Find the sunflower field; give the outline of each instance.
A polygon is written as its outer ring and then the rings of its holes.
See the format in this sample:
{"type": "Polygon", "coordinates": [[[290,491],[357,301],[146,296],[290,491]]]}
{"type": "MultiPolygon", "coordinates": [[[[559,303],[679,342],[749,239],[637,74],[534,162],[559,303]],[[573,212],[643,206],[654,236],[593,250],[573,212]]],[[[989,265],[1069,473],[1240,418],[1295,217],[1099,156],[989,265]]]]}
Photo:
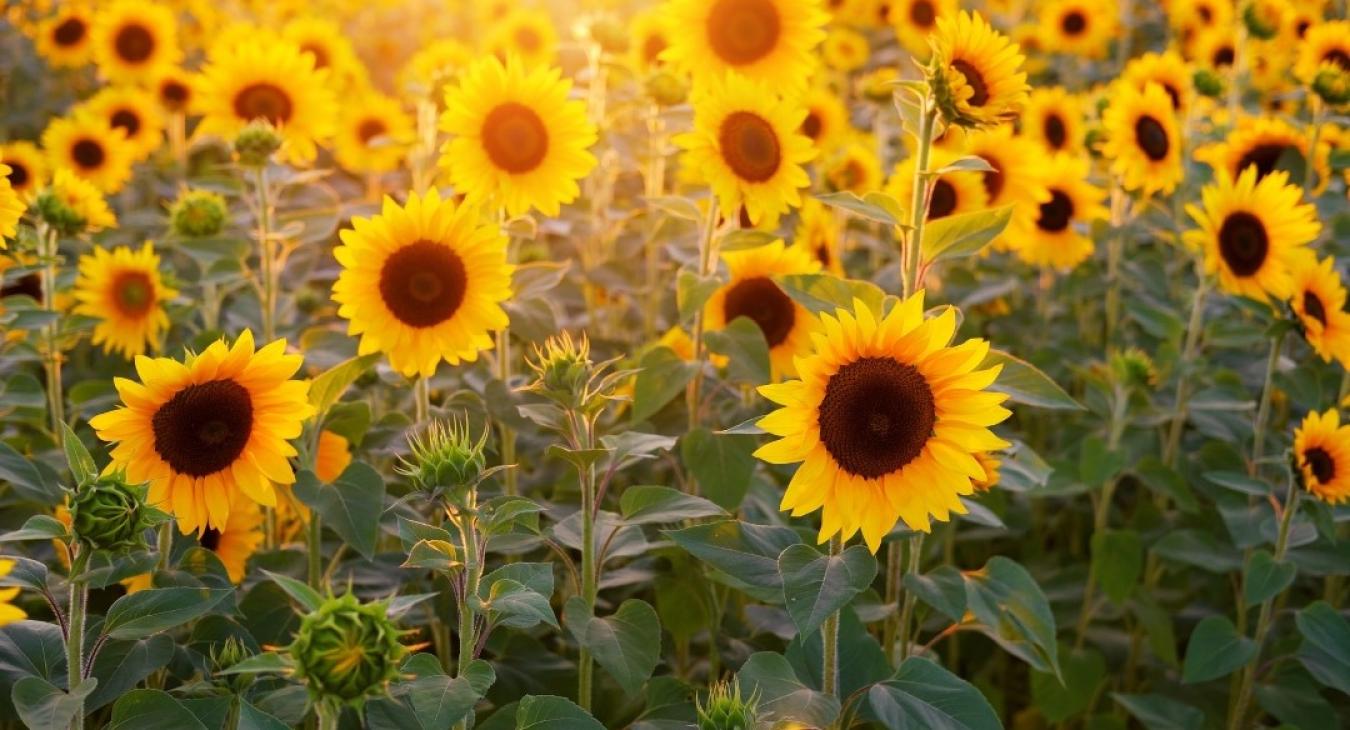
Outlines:
{"type": "Polygon", "coordinates": [[[1350,27],[1346,0],[7,0],[0,12],[0,730],[351,730],[1332,730],[1350,726],[1350,27]]]}

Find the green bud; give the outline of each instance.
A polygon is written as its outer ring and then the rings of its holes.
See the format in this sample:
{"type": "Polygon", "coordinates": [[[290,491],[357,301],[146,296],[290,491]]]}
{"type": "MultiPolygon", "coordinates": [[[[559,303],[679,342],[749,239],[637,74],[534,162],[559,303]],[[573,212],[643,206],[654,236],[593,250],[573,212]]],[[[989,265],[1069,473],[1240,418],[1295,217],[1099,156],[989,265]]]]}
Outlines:
{"type": "Polygon", "coordinates": [[[1119,383],[1127,388],[1148,388],[1153,386],[1157,383],[1158,375],[1156,368],[1150,356],[1138,347],[1112,353],[1110,360],[1112,374],[1119,383]]]}
{"type": "Polygon", "coordinates": [[[1224,80],[1216,73],[1210,69],[1198,69],[1193,76],[1193,83],[1198,93],[1205,96],[1213,98],[1217,98],[1223,95],[1224,91],[1224,80]]]}
{"type": "Polygon", "coordinates": [[[742,699],[739,687],[732,682],[721,682],[710,688],[706,701],[697,705],[697,723],[699,730],[752,730],[755,726],[757,707],[757,699],[753,696],[748,700],[742,699]]]}
{"type": "Polygon", "coordinates": [[[303,617],[293,642],[286,649],[295,665],[295,677],[305,683],[310,695],[315,701],[335,705],[361,706],[366,699],[384,694],[388,683],[398,676],[398,668],[408,651],[400,642],[401,633],[387,616],[387,605],[383,602],[361,603],[351,592],[339,597],[329,597],[317,609],[303,617]]]}
{"type": "Polygon", "coordinates": [[[411,479],[420,490],[430,493],[473,487],[482,478],[486,463],[484,452],[489,432],[485,430],[476,440],[471,437],[466,416],[463,420],[433,421],[423,433],[411,435],[408,440],[411,452],[410,457],[403,459],[398,471],[411,479]]]}
{"type": "Polygon", "coordinates": [[[564,332],[561,336],[550,337],[542,348],[535,346],[534,359],[528,362],[538,377],[532,389],[562,404],[569,405],[580,405],[584,399],[587,385],[593,373],[594,365],[590,358],[589,339],[583,334],[579,342],[573,339],[569,333],[564,332]]]}
{"type": "Polygon", "coordinates": [[[72,524],[71,530],[76,540],[94,550],[114,552],[125,552],[145,546],[145,531],[158,523],[157,511],[145,505],[145,487],[127,485],[121,475],[109,475],[83,486],[72,496],[69,507],[72,524]]]}
{"type": "Polygon", "coordinates": [[[665,70],[652,73],[646,80],[645,85],[647,94],[657,105],[665,107],[676,106],[685,102],[689,91],[688,85],[680,76],[665,70]]]}
{"type": "Polygon", "coordinates": [[[1312,83],[1312,89],[1328,106],[1337,107],[1350,103],[1350,73],[1331,62],[1320,65],[1312,83]]]}
{"type": "Polygon", "coordinates": [[[1257,0],[1246,4],[1243,10],[1242,17],[1249,34],[1256,39],[1269,40],[1275,37],[1278,33],[1281,19],[1277,7],[1257,0]]]}
{"type": "Polygon", "coordinates": [[[266,165],[271,156],[281,147],[282,139],[273,126],[265,120],[260,119],[250,122],[236,137],[234,148],[240,163],[250,167],[260,167],[266,165]]]}
{"type": "Polygon", "coordinates": [[[182,193],[169,209],[171,228],[174,234],[183,238],[206,238],[216,236],[223,230],[228,214],[228,207],[223,197],[215,192],[204,190],[189,190],[182,193]]]}
{"type": "Polygon", "coordinates": [[[81,214],[55,194],[52,189],[49,188],[40,192],[35,202],[35,206],[43,221],[60,234],[64,236],[74,236],[84,231],[88,222],[81,214]]]}

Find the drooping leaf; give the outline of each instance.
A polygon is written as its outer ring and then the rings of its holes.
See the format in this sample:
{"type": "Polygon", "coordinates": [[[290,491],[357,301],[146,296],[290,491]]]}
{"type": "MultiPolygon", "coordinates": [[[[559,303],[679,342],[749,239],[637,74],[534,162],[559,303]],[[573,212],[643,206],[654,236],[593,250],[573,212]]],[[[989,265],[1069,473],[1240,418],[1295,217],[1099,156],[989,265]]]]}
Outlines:
{"type": "Polygon", "coordinates": [[[803,544],[796,544],[788,547],[779,555],[778,562],[786,607],[801,636],[809,636],[830,616],[852,601],[854,597],[868,588],[877,574],[877,562],[868,549],[861,545],[851,546],[838,555],[823,554],[813,547],[803,544]]]}
{"type": "Polygon", "coordinates": [[[1047,375],[1031,364],[1004,351],[992,349],[981,367],[986,368],[998,365],[1003,366],[997,380],[989,389],[1008,394],[1013,402],[1048,409],[1073,410],[1083,410],[1083,406],[1075,400],[1047,375]]]}
{"type": "Polygon", "coordinates": [[[735,520],[726,520],[665,532],[675,543],[722,573],[735,579],[749,593],[760,600],[781,601],[783,586],[778,567],[777,558],[788,546],[802,542],[797,533],[789,528],[745,523],[735,520]]]}
{"type": "Polygon", "coordinates": [[[872,711],[888,730],[1002,730],[1002,725],[990,704],[977,688],[926,658],[910,657],[904,661],[893,679],[873,685],[867,694],[867,701],[872,711]]]}
{"type": "Polygon", "coordinates": [[[346,360],[330,368],[314,378],[310,385],[308,393],[309,402],[315,409],[320,419],[340,399],[342,395],[361,375],[378,361],[381,356],[378,352],[346,360]]]}
{"type": "Polygon", "coordinates": [[[592,616],[581,598],[575,595],[564,607],[564,619],[569,631],[580,644],[590,650],[595,659],[619,684],[631,696],[636,695],[655,669],[660,659],[661,637],[660,622],[655,609],[641,599],[627,599],[613,615],[601,618],[592,616]]]}
{"type": "Polygon", "coordinates": [[[516,730],[604,730],[604,726],[597,720],[570,700],[559,696],[544,695],[542,696],[525,696],[520,700],[516,710],[516,730]]]}
{"type": "Polygon", "coordinates": [[[17,681],[13,687],[11,697],[20,718],[30,730],[62,730],[68,727],[79,710],[80,701],[96,690],[97,680],[92,677],[81,682],[74,692],[69,694],[41,677],[27,676],[17,681]]]}
{"type": "Polygon", "coordinates": [[[138,639],[185,623],[206,613],[233,591],[225,589],[174,587],[144,590],[121,597],[109,607],[102,629],[103,633],[113,639],[138,639]]]}
{"type": "Polygon", "coordinates": [[[1346,695],[1350,695],[1350,622],[1324,601],[1318,601],[1298,612],[1296,616],[1297,627],[1304,640],[1298,650],[1297,657],[1302,664],[1317,681],[1346,695]]]}
{"type": "Polygon", "coordinates": [[[778,653],[759,652],[750,656],[736,675],[736,680],[743,697],[759,696],[760,720],[780,723],[799,722],[811,727],[829,727],[839,714],[841,707],[837,698],[808,687],[796,675],[787,659],[778,653]]]}
{"type": "Polygon", "coordinates": [[[632,524],[652,524],[673,523],[688,519],[727,516],[722,508],[708,500],[669,487],[652,485],[637,485],[625,488],[620,500],[620,510],[625,522],[632,524]]]}
{"type": "Polygon", "coordinates": [[[293,488],[295,495],[322,518],[324,526],[331,528],[350,546],[367,559],[373,558],[379,530],[379,520],[384,508],[385,483],[382,476],[369,465],[354,461],[330,485],[324,485],[309,471],[301,471],[293,488]]]}
{"type": "Polygon", "coordinates": [[[1238,633],[1231,620],[1224,616],[1210,616],[1200,622],[1190,636],[1183,665],[1182,679],[1184,683],[1197,683],[1225,677],[1248,663],[1255,655],[1258,648],[1253,640],[1238,633]]]}
{"type": "Polygon", "coordinates": [[[1251,555],[1243,585],[1245,605],[1249,607],[1257,605],[1281,593],[1295,580],[1298,570],[1296,565],[1288,561],[1276,562],[1270,552],[1265,550],[1258,550],[1251,555]]]}
{"type": "Polygon", "coordinates": [[[976,254],[1003,232],[1011,219],[1013,206],[1004,206],[999,208],[987,209],[951,215],[929,221],[924,229],[923,244],[924,261],[931,262],[976,254]]]}
{"type": "Polygon", "coordinates": [[[1019,564],[1000,555],[990,559],[983,569],[967,575],[967,598],[969,607],[979,622],[982,631],[1006,649],[1039,670],[1060,676],[1055,623],[1047,598],[1030,574],[1019,564]]]}

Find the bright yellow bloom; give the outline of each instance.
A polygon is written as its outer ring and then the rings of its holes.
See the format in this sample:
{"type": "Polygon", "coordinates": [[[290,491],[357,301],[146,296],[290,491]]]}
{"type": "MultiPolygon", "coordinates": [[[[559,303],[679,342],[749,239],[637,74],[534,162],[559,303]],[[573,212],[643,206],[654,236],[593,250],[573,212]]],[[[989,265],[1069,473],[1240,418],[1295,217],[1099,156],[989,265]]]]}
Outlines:
{"type": "Polygon", "coordinates": [[[1334,358],[1345,367],[1350,368],[1350,312],[1345,311],[1346,291],[1333,259],[1328,257],[1318,262],[1310,256],[1300,261],[1292,271],[1293,282],[1289,304],[1301,323],[1305,337],[1312,348],[1325,362],[1334,358]]]}
{"type": "Polygon", "coordinates": [[[704,320],[709,330],[721,330],[739,317],[746,317],[757,325],[768,344],[773,378],[795,374],[794,357],[809,347],[809,335],[815,322],[811,313],[790,297],[773,281],[773,277],[817,273],[821,267],[817,259],[800,247],[788,247],[779,240],[756,248],[727,252],[722,255],[730,274],[730,281],[715,292],[705,305],[704,320]]]}
{"type": "Polygon", "coordinates": [[[1068,271],[1092,255],[1094,245],[1087,229],[1093,221],[1106,218],[1109,212],[1100,204],[1106,193],[1088,182],[1091,162],[1086,158],[1061,154],[1052,155],[1045,165],[1037,170],[1040,186],[1049,192],[1049,199],[1039,205],[1035,216],[1014,217],[1007,234],[1009,244],[1022,260],[1032,265],[1068,271]]]}
{"type": "Polygon", "coordinates": [[[48,170],[45,155],[37,146],[27,141],[19,140],[0,145],[0,162],[9,167],[8,180],[13,189],[21,198],[28,199],[46,184],[48,170]]]}
{"type": "Polygon", "coordinates": [[[77,68],[89,63],[93,55],[92,29],[94,20],[88,5],[82,2],[69,2],[62,5],[53,16],[39,24],[34,40],[38,53],[54,68],[77,68]]]}
{"type": "Polygon", "coordinates": [[[1306,490],[1319,500],[1334,505],[1350,499],[1350,425],[1341,425],[1339,415],[1334,407],[1324,413],[1310,412],[1296,430],[1294,438],[1294,459],[1306,490]]]}
{"type": "Polygon", "coordinates": [[[932,81],[938,106],[947,123],[967,127],[992,126],[1018,117],[1027,102],[1028,87],[1025,73],[1022,69],[1025,59],[1018,46],[996,30],[980,15],[962,11],[953,16],[937,18],[937,31],[931,41],[934,53],[931,63],[934,70],[932,81]]]}
{"type": "Polygon", "coordinates": [[[697,86],[719,83],[728,72],[734,72],[781,92],[796,93],[805,89],[816,63],[812,50],[825,38],[824,27],[829,19],[818,0],[670,0],[667,5],[670,27],[680,30],[671,36],[671,44],[661,57],[694,75],[697,86]]]}
{"type": "Polygon", "coordinates": [[[161,110],[152,93],[138,87],[125,86],[121,87],[107,87],[80,105],[80,109],[87,111],[96,118],[104,120],[110,128],[122,132],[132,160],[137,161],[144,160],[162,145],[164,136],[164,125],[161,110]]]}
{"type": "Polygon", "coordinates": [[[107,119],[89,113],[77,111],[74,115],[52,119],[42,134],[42,145],[47,154],[49,167],[68,169],[104,193],[118,192],[130,179],[132,171],[131,148],[126,144],[124,133],[111,127],[107,119]]]}
{"type": "Polygon", "coordinates": [[[177,26],[173,9],[168,5],[137,0],[117,0],[100,10],[92,34],[93,53],[101,74],[114,82],[141,82],[152,78],[158,66],[177,63],[181,57],[177,36],[177,26]]]}
{"type": "Polygon", "coordinates": [[[1111,161],[1111,169],[1126,190],[1140,190],[1145,197],[1155,193],[1170,194],[1182,179],[1181,138],[1171,100],[1164,87],[1156,83],[1149,83],[1143,91],[1126,84],[1117,84],[1102,119],[1106,138],[1102,146],[1102,154],[1111,161]]]}
{"type": "Polygon", "coordinates": [[[138,252],[122,245],[111,251],[95,245],[91,253],[80,257],[74,295],[77,303],[74,313],[99,319],[93,331],[93,344],[102,346],[105,352],[117,352],[129,360],[145,353],[147,349],[158,351],[170,323],[163,304],[177,295],[177,291],[165,286],[159,271],[160,258],[147,241],[138,252]]]}
{"type": "Polygon", "coordinates": [[[385,173],[397,169],[415,138],[414,121],[395,99],[373,91],[367,91],[352,98],[343,104],[335,138],[334,151],[338,163],[349,171],[359,173],[385,173]]]}

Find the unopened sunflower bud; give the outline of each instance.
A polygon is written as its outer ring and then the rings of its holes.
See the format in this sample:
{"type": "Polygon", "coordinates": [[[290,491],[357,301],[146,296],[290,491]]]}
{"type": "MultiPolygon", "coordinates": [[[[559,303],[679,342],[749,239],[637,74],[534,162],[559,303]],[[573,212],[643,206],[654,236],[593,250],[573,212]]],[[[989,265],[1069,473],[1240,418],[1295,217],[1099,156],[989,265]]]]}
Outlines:
{"type": "Polygon", "coordinates": [[[528,363],[538,377],[533,389],[555,400],[566,403],[576,403],[583,394],[593,370],[593,363],[590,358],[590,347],[588,338],[583,334],[579,342],[573,339],[568,332],[561,335],[549,338],[543,348],[535,346],[535,358],[528,363]]]}
{"type": "Polygon", "coordinates": [[[157,523],[154,510],[145,505],[145,487],[127,485],[121,475],[114,474],[102,477],[90,484],[83,485],[70,500],[71,529],[76,541],[97,551],[125,552],[145,546],[145,531],[157,523]]]}
{"type": "Polygon", "coordinates": [[[215,192],[204,190],[189,190],[182,193],[174,202],[170,209],[170,222],[173,233],[181,238],[207,238],[217,236],[223,230],[228,214],[228,209],[224,198],[215,192]]]}
{"type": "Polygon", "coordinates": [[[1253,0],[1245,5],[1242,14],[1243,22],[1249,34],[1254,38],[1262,40],[1270,40],[1276,36],[1282,23],[1282,7],[1267,0],[1253,0]]]}
{"type": "Polygon", "coordinates": [[[1197,92],[1204,96],[1212,98],[1217,98],[1223,95],[1224,91],[1224,80],[1216,73],[1210,69],[1199,69],[1194,73],[1193,80],[1194,86],[1197,92]]]}
{"type": "Polygon", "coordinates": [[[1314,93],[1330,106],[1337,107],[1350,104],[1350,72],[1335,63],[1327,62],[1320,66],[1312,82],[1311,87],[1314,93]]]}
{"type": "Polygon", "coordinates": [[[368,699],[384,695],[389,682],[398,676],[398,668],[408,651],[400,641],[401,634],[387,614],[387,605],[383,602],[361,603],[351,592],[339,597],[329,597],[316,609],[303,618],[293,641],[286,649],[295,666],[295,677],[303,682],[314,701],[332,706],[348,705],[359,707],[368,699]]]}
{"type": "Polygon", "coordinates": [[[408,477],[419,490],[430,493],[472,487],[482,478],[486,463],[484,453],[489,431],[485,430],[476,440],[470,435],[467,418],[462,421],[454,420],[449,422],[433,421],[424,433],[411,435],[409,439],[410,457],[403,459],[398,471],[408,477]]]}
{"type": "Polygon", "coordinates": [[[753,695],[748,701],[742,698],[739,686],[729,682],[722,682],[711,687],[705,703],[699,703],[697,707],[697,723],[699,730],[753,730],[756,721],[757,701],[753,695]]]}
{"type": "Polygon", "coordinates": [[[248,647],[233,636],[229,636],[217,647],[212,647],[210,657],[212,666],[215,672],[223,671],[248,658],[252,655],[248,647]]]}
{"type": "Polygon", "coordinates": [[[646,81],[646,91],[649,97],[657,104],[664,107],[674,106],[684,103],[687,98],[689,89],[685,81],[675,74],[667,71],[657,71],[648,77],[646,81]]]}
{"type": "Polygon", "coordinates": [[[259,119],[251,122],[239,133],[234,142],[234,150],[241,164],[250,167],[260,167],[266,164],[271,157],[281,147],[282,139],[273,126],[265,120],[259,119]]]}
{"type": "Polygon", "coordinates": [[[78,212],[50,190],[46,190],[39,194],[35,202],[35,206],[39,214],[45,223],[60,234],[67,236],[75,236],[86,228],[86,221],[78,212]]]}
{"type": "Polygon", "coordinates": [[[1157,383],[1158,375],[1156,368],[1151,358],[1144,352],[1137,348],[1130,348],[1126,350],[1114,353],[1111,357],[1111,369],[1114,376],[1119,383],[1128,388],[1149,388],[1157,383]]]}

